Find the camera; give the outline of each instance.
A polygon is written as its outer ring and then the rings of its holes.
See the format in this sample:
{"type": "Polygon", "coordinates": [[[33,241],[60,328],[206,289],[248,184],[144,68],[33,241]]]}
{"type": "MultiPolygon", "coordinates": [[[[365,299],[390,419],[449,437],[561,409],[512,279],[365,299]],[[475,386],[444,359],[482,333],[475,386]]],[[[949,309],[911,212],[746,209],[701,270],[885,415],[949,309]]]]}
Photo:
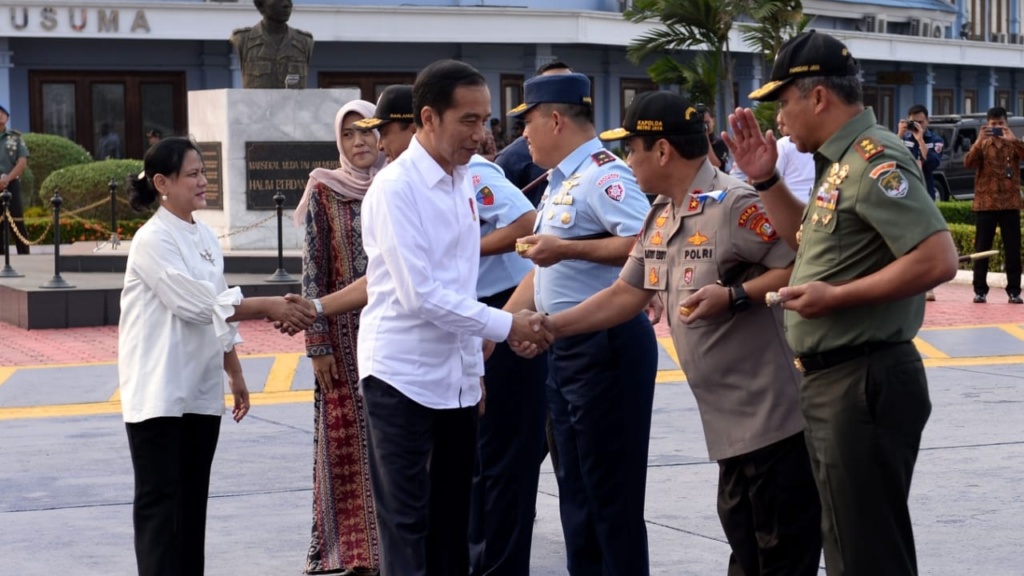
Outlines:
{"type": "Polygon", "coordinates": [[[1003,135],[1003,129],[1000,127],[995,127],[991,128],[991,135],[994,137],[1002,137],[1003,135]]]}
{"type": "Polygon", "coordinates": [[[919,123],[913,120],[907,120],[906,122],[906,126],[908,130],[912,131],[917,131],[919,128],[919,123]]]}

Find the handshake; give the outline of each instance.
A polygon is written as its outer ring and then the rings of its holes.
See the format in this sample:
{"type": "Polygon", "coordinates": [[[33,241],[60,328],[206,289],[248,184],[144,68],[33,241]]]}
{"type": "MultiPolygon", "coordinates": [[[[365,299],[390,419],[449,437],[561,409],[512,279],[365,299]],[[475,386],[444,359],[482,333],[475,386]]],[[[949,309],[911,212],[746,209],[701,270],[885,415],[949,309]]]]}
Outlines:
{"type": "Polygon", "coordinates": [[[266,322],[273,322],[275,328],[282,333],[292,336],[307,329],[316,319],[317,313],[312,302],[296,294],[288,294],[280,298],[270,298],[272,303],[266,315],[266,322]]]}
{"type": "Polygon", "coordinates": [[[512,327],[507,340],[511,349],[519,355],[525,358],[532,358],[548,349],[555,339],[555,332],[553,322],[550,317],[542,313],[524,310],[514,314],[512,327]]]}

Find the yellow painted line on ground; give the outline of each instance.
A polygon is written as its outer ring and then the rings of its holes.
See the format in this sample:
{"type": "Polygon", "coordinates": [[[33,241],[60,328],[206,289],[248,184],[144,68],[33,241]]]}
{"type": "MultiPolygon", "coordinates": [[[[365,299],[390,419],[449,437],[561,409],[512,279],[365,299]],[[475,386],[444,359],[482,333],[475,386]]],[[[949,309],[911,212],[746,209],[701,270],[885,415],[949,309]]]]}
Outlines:
{"type": "Polygon", "coordinates": [[[664,337],[660,338],[657,338],[658,343],[665,349],[666,353],[670,356],[677,366],[680,366],[680,364],[675,347],[673,341],[671,337],[664,337]]]}
{"type": "Polygon", "coordinates": [[[1024,364],[1024,355],[1016,355],[1012,356],[1003,356],[958,358],[925,359],[923,362],[926,367],[966,367],[992,365],[1024,364]]]}
{"type": "Polygon", "coordinates": [[[271,368],[264,386],[263,393],[277,393],[289,391],[291,387],[302,354],[296,353],[290,353],[288,354],[279,354],[275,355],[275,361],[271,368]]]}
{"type": "MultiPolygon", "coordinates": [[[[1012,336],[1020,340],[1024,341],[1024,328],[1018,325],[1012,324],[1007,324],[1005,325],[1001,325],[1000,328],[1012,336]]],[[[0,382],[2,382],[1,378],[0,382]]]]}
{"type": "Polygon", "coordinates": [[[919,331],[930,331],[953,330],[967,330],[981,328],[1003,328],[1007,326],[1014,326],[1014,324],[999,323],[997,324],[963,325],[947,326],[943,326],[923,328],[919,331]]]}
{"type": "Polygon", "coordinates": [[[915,337],[913,341],[919,353],[930,359],[943,358],[949,358],[949,356],[923,340],[919,337],[915,337]]]}
{"type": "Polygon", "coordinates": [[[120,391],[119,387],[118,387],[111,396],[108,401],[113,402],[120,402],[120,391]]]}
{"type": "Polygon", "coordinates": [[[681,370],[662,370],[657,372],[656,383],[673,383],[686,381],[685,373],[681,370]]]}
{"type": "MultiPolygon", "coordinates": [[[[116,359],[111,361],[86,362],[80,363],[58,363],[31,365],[24,365],[11,367],[0,367],[0,370],[11,368],[18,370],[34,370],[58,368],[90,367],[94,366],[117,365],[116,359]]],[[[253,358],[275,358],[282,355],[302,354],[290,352],[279,352],[275,353],[269,353],[247,354],[240,355],[240,359],[253,358]]]]}
{"type": "Polygon", "coordinates": [[[14,367],[0,367],[0,386],[1,386],[19,369],[14,367]]]}

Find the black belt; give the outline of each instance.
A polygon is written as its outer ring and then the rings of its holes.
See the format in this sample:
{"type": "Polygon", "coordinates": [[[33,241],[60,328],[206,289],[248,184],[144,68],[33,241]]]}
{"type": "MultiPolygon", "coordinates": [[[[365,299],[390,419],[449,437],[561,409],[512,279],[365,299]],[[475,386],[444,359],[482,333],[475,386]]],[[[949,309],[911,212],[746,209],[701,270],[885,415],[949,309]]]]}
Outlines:
{"type": "Polygon", "coordinates": [[[843,347],[819,353],[799,356],[795,358],[794,365],[800,372],[805,373],[823,370],[876,352],[910,343],[906,341],[900,342],[870,342],[847,347],[843,347]]]}

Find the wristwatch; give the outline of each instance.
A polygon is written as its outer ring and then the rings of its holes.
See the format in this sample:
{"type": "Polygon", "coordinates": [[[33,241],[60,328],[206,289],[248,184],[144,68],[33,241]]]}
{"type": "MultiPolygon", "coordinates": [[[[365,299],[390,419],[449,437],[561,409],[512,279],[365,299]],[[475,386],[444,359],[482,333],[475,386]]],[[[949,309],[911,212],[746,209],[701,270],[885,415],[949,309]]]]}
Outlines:
{"type": "Polygon", "coordinates": [[[770,189],[780,181],[781,175],[777,169],[776,169],[770,177],[764,180],[757,182],[752,182],[751,185],[756,192],[764,192],[770,189]]]}
{"type": "Polygon", "coordinates": [[[749,298],[742,285],[740,283],[729,286],[730,298],[729,310],[734,314],[741,312],[749,308],[751,304],[751,300],[749,298]]]}
{"type": "Polygon", "coordinates": [[[315,298],[310,301],[313,303],[317,315],[324,315],[324,309],[320,299],[315,298]]]}

